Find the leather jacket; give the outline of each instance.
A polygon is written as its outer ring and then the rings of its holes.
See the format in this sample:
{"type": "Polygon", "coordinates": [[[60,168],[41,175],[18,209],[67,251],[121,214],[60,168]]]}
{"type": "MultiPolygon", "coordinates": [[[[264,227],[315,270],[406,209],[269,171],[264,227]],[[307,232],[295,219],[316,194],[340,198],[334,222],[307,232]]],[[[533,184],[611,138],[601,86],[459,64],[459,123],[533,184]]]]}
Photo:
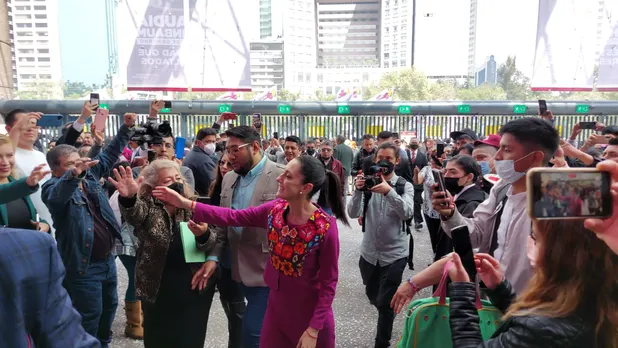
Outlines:
{"type": "MultiPolygon", "coordinates": [[[[449,284],[450,308],[450,322],[453,344],[454,348],[484,347],[489,348],[568,348],[583,347],[590,348],[595,347],[595,330],[594,325],[575,314],[560,318],[553,318],[530,315],[510,317],[496,330],[491,339],[484,341],[481,337],[478,312],[475,306],[476,292],[474,283],[468,282],[457,282],[449,284]]],[[[506,311],[515,298],[515,294],[509,282],[505,281],[494,289],[487,292],[492,303],[501,311],[506,311]]]]}

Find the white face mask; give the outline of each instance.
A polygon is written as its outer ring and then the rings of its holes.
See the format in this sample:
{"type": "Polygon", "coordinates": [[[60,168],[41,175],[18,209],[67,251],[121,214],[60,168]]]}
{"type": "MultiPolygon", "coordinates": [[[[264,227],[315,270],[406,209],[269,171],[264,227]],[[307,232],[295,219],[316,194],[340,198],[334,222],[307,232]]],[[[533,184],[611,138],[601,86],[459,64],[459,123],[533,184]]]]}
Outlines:
{"type": "Polygon", "coordinates": [[[513,160],[495,160],[494,167],[498,176],[506,183],[511,184],[517,181],[526,175],[526,171],[524,172],[517,172],[514,167],[515,163],[535,153],[533,152],[515,161],[513,160]]]}
{"type": "Polygon", "coordinates": [[[216,145],[213,143],[209,143],[205,145],[204,145],[203,149],[206,154],[211,155],[215,153],[216,145]]]}
{"type": "Polygon", "coordinates": [[[535,241],[533,240],[531,236],[528,236],[527,241],[527,256],[532,267],[536,267],[536,263],[538,258],[538,248],[535,241]]]}

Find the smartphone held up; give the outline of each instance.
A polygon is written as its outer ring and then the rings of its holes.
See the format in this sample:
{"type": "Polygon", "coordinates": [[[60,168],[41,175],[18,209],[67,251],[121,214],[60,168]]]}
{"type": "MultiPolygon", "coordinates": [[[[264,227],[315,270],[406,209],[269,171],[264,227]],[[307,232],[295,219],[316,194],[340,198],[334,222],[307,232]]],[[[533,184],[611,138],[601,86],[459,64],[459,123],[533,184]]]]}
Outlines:
{"type": "Polygon", "coordinates": [[[567,219],[578,219],[595,218],[604,219],[612,216],[612,199],[610,191],[611,179],[610,173],[587,168],[536,168],[529,171],[527,175],[528,203],[528,211],[531,218],[536,220],[567,219]]]}

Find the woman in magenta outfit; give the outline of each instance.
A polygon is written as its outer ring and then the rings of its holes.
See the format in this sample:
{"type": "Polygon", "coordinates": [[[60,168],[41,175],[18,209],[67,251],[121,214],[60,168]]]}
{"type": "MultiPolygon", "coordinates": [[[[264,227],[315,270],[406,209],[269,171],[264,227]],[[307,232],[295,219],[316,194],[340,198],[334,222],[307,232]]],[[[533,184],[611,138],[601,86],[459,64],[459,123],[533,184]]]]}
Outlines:
{"type": "MultiPolygon", "coordinates": [[[[316,191],[325,196],[336,218],[348,225],[342,202],[341,187],[337,175],[329,171],[313,156],[304,155],[288,163],[285,172],[278,177],[279,187],[277,199],[263,205],[242,210],[234,210],[193,202],[164,187],[157,187],[152,194],[163,201],[176,206],[194,210],[194,221],[226,226],[250,226],[266,228],[269,232],[269,259],[264,275],[265,282],[271,288],[259,346],[266,348],[335,348],[335,329],[332,304],[335,295],[338,276],[339,241],[336,220],[310,201],[316,191]]],[[[199,286],[204,285],[200,278],[199,286]]]]}

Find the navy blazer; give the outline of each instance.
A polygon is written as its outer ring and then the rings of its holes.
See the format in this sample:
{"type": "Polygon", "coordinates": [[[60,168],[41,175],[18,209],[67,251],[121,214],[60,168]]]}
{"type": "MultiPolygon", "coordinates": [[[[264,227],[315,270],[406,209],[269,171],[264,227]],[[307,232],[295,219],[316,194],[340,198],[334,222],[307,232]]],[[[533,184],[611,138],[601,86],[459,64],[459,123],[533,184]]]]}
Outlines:
{"type": "Polygon", "coordinates": [[[62,285],[65,273],[65,269],[59,255],[53,238],[48,234],[36,231],[0,228],[0,272],[2,279],[0,283],[0,317],[2,321],[0,328],[0,347],[22,348],[33,347],[65,348],[70,347],[100,347],[99,341],[85,332],[81,324],[81,317],[74,309],[68,294],[62,285]]]}

